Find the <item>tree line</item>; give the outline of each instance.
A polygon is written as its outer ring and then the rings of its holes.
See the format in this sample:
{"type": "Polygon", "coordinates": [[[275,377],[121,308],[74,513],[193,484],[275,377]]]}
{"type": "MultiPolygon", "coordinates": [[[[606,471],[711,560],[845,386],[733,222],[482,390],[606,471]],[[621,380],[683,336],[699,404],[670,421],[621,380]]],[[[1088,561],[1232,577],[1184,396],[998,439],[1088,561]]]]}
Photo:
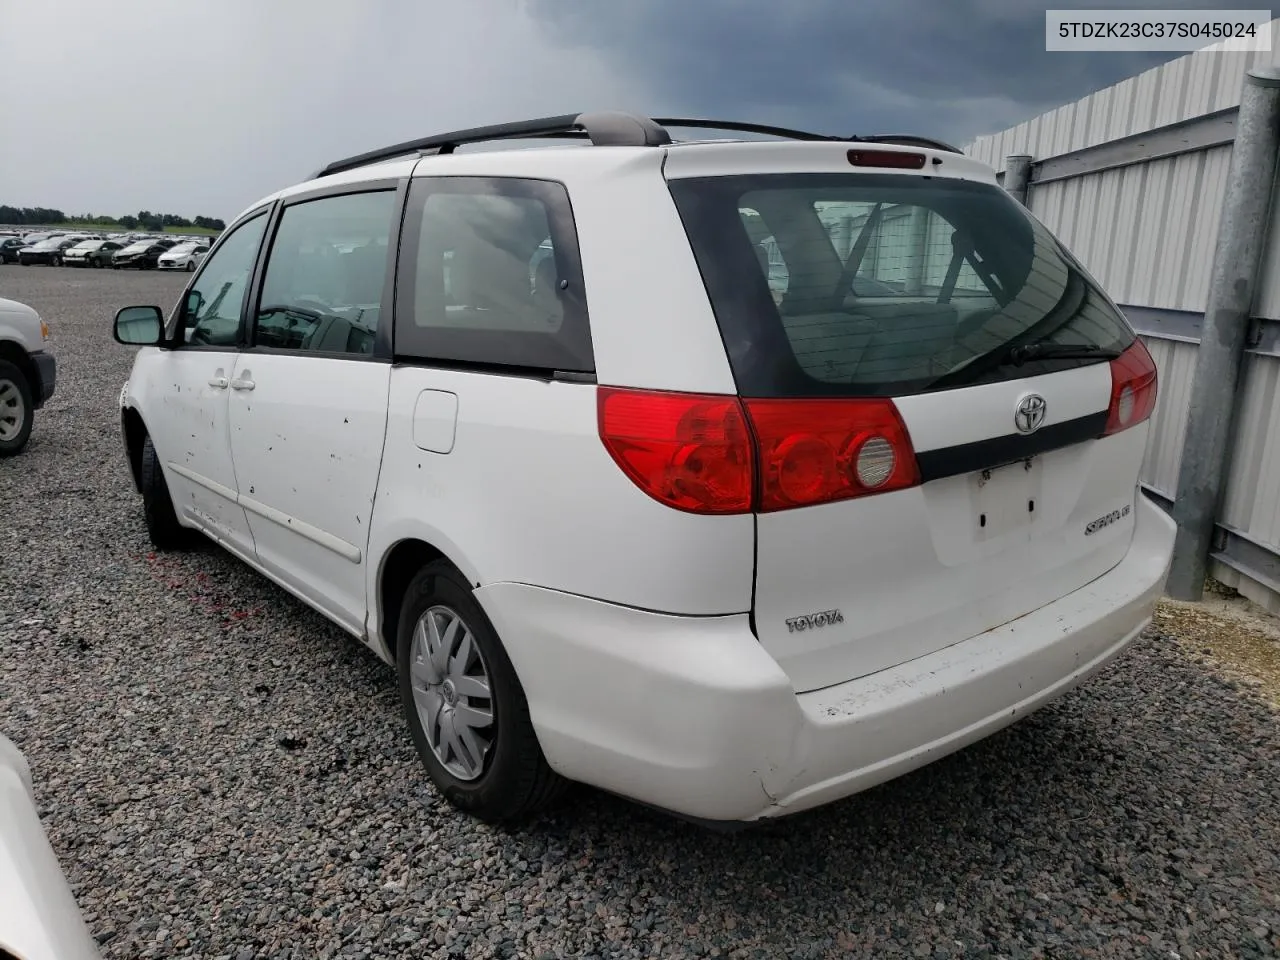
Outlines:
{"type": "Polygon", "coordinates": [[[153,232],[162,232],[167,226],[181,229],[195,227],[221,231],[226,228],[223,219],[198,216],[190,219],[176,215],[140,211],[135,215],[115,217],[86,214],[67,216],[63,211],[53,208],[31,207],[19,207],[0,204],[0,223],[14,225],[42,225],[72,223],[88,225],[111,226],[118,225],[130,230],[140,228],[153,232]]]}

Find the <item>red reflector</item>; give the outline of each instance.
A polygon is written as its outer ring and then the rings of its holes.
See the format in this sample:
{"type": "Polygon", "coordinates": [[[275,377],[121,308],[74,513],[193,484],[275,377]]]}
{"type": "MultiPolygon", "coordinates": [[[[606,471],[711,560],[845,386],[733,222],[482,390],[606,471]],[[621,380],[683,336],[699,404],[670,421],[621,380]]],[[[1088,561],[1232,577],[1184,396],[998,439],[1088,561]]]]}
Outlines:
{"type": "Polygon", "coordinates": [[[891,399],[826,400],[777,400],[747,399],[744,404],[757,439],[761,474],[761,496],[758,511],[767,512],[845,499],[909,487],[921,482],[918,467],[908,431],[891,399]]]}
{"type": "Polygon", "coordinates": [[[925,166],[926,158],[924,154],[896,151],[872,150],[856,150],[848,150],[847,156],[850,164],[856,166],[907,169],[921,169],[925,166]]]}
{"type": "Polygon", "coordinates": [[[1141,340],[1135,337],[1134,343],[1110,364],[1112,384],[1107,424],[1103,435],[1110,435],[1134,426],[1146,420],[1152,415],[1157,397],[1157,370],[1150,354],[1141,340]]]}
{"type": "Polygon", "coordinates": [[[753,450],[740,401],[735,397],[659,392],[601,387],[598,391],[598,419],[600,436],[608,452],[627,476],[650,497],[676,509],[703,514],[726,514],[751,512],[754,469],[753,450]]]}

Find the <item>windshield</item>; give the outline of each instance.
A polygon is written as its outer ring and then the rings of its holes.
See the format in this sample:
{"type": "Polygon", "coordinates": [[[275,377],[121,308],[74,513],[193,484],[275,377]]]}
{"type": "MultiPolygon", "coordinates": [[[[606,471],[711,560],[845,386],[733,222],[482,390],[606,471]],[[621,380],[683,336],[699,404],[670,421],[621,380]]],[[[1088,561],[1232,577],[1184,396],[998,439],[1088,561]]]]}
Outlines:
{"type": "Polygon", "coordinates": [[[139,242],[133,243],[124,248],[123,252],[134,253],[146,251],[152,245],[150,241],[139,242]]]}
{"type": "Polygon", "coordinates": [[[103,245],[104,241],[100,240],[87,240],[76,243],[72,249],[79,250],[94,250],[99,248],[103,245]]]}
{"type": "Polygon", "coordinates": [[[45,250],[56,249],[62,242],[62,238],[52,238],[40,241],[34,245],[33,249],[38,250],[45,250]]]}
{"type": "Polygon", "coordinates": [[[695,252],[741,392],[749,396],[896,396],[958,385],[1028,377],[1099,360],[1078,356],[1046,356],[1019,364],[1006,360],[1013,345],[1040,340],[1122,351],[1134,337],[1119,312],[1049,231],[997,186],[897,174],[840,174],[735,175],[672,181],[670,187],[695,252]]]}
{"type": "Polygon", "coordinates": [[[182,242],[171,247],[167,252],[167,254],[177,254],[181,255],[186,254],[194,250],[196,245],[194,243],[186,242],[182,242]]]}

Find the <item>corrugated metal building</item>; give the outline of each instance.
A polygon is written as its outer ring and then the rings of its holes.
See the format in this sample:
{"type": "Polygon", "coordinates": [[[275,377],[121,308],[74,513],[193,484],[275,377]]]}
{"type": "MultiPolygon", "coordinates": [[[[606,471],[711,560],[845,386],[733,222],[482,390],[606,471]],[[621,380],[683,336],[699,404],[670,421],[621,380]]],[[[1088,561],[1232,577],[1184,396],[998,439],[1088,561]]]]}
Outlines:
{"type": "MultiPolygon", "coordinates": [[[[1272,51],[1229,53],[1210,48],[1187,55],[1001,132],[977,138],[965,152],[1003,171],[1009,156],[1028,155],[1032,161],[1028,207],[1065,241],[1124,310],[1147,343],[1159,367],[1161,388],[1142,479],[1154,497],[1172,500],[1176,487],[1197,345],[1206,304],[1237,112],[1247,69],[1280,62],[1280,19],[1271,22],[1272,51]]],[[[1280,314],[1280,206],[1275,202],[1237,415],[1237,429],[1214,553],[1213,575],[1280,613],[1280,314]]]]}

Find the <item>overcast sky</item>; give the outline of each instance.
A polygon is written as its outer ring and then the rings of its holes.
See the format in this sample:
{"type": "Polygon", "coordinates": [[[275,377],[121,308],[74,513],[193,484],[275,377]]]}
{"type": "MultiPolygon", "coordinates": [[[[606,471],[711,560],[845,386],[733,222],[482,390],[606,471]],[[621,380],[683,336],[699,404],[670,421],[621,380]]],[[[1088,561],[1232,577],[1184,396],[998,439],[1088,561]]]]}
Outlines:
{"type": "MultiPolygon", "coordinates": [[[[453,128],[582,110],[623,109],[655,115],[697,115],[788,124],[835,133],[911,131],[958,142],[1001,129],[1178,55],[1068,54],[1044,51],[1044,5],[1017,0],[108,0],[0,0],[0,56],[6,88],[0,99],[0,203],[117,215],[142,210],[229,218],[264,194],[304,178],[327,161],[378,146],[453,128]]],[[[1200,0],[1131,0],[1077,6],[1230,8],[1249,5],[1200,0]]]]}

